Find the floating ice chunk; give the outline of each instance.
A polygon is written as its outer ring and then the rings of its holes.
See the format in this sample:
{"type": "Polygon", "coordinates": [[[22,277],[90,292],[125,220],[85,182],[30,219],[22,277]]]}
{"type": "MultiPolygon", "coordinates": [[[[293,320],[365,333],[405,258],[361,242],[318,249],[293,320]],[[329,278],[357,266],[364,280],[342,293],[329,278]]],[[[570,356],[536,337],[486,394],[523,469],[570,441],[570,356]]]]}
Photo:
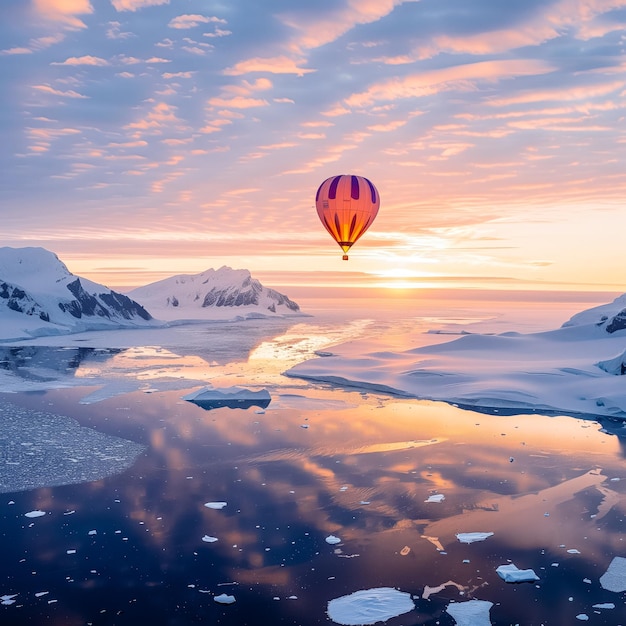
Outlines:
{"type": "Polygon", "coordinates": [[[225,502],[208,502],[203,505],[208,508],[213,509],[219,510],[225,507],[228,504],[225,502]]]}
{"type": "Polygon", "coordinates": [[[202,541],[204,542],[211,543],[218,541],[218,538],[216,537],[211,536],[207,535],[205,535],[202,537],[202,541]]]}
{"type": "Polygon", "coordinates": [[[589,616],[586,614],[581,613],[581,614],[576,615],[576,619],[580,620],[581,621],[587,621],[589,620],[589,616]]]}
{"type": "Polygon", "coordinates": [[[6,595],[0,596],[0,604],[5,605],[10,605],[14,603],[15,603],[15,598],[16,598],[18,594],[13,594],[11,595],[6,595]]]}
{"type": "Polygon", "coordinates": [[[77,550],[75,549],[68,549],[67,551],[66,549],[66,554],[70,555],[72,554],[76,554],[77,550]]]}
{"type": "Polygon", "coordinates": [[[430,496],[429,496],[427,500],[425,500],[425,502],[429,503],[433,502],[438,503],[442,502],[445,498],[444,494],[435,494],[430,496]]]}
{"type": "Polygon", "coordinates": [[[626,590],[626,558],[617,556],[616,555],[611,562],[607,570],[600,578],[600,583],[603,588],[609,591],[616,592],[622,592],[626,590]]]}
{"type": "Polygon", "coordinates": [[[268,391],[264,389],[256,391],[234,386],[229,388],[218,389],[204,388],[183,396],[182,399],[189,401],[207,410],[225,407],[246,409],[254,406],[264,409],[271,403],[271,397],[268,391]]]}
{"type": "Polygon", "coordinates": [[[43,511],[39,510],[34,510],[25,514],[26,517],[31,518],[35,518],[40,517],[45,515],[47,514],[43,511]]]}
{"type": "Polygon", "coordinates": [[[97,535],[97,530],[90,530],[89,532],[88,530],[88,535],[93,536],[93,535],[97,535]]]}
{"type": "Polygon", "coordinates": [[[596,604],[592,606],[592,608],[597,609],[615,609],[616,604],[612,603],[599,603],[601,604],[596,604]]]}
{"type": "Polygon", "coordinates": [[[34,594],[36,598],[37,597],[38,598],[46,595],[50,593],[48,591],[44,591],[42,592],[38,592],[34,594]]]}
{"type": "Polygon", "coordinates": [[[570,554],[581,554],[579,550],[577,549],[569,549],[566,551],[570,554]]]}
{"type": "Polygon", "coordinates": [[[532,569],[521,570],[511,563],[512,564],[502,565],[497,568],[496,571],[501,578],[506,582],[512,583],[527,582],[533,582],[540,579],[539,578],[532,569]]]}
{"type": "Polygon", "coordinates": [[[465,543],[469,544],[475,542],[483,541],[494,534],[493,532],[471,532],[469,533],[461,533],[455,534],[460,543],[465,543]]]}
{"type": "Polygon", "coordinates": [[[219,595],[218,595],[213,598],[215,602],[217,602],[221,604],[233,604],[236,600],[234,596],[223,593],[219,595]]]}
{"type": "Polygon", "coordinates": [[[494,603],[481,600],[471,600],[466,602],[457,602],[449,604],[446,608],[446,612],[450,614],[455,619],[457,626],[491,626],[489,612],[494,603]]]}
{"type": "Polygon", "coordinates": [[[327,613],[332,622],[346,626],[358,626],[374,624],[381,621],[385,621],[413,610],[415,606],[410,594],[393,588],[384,587],[356,591],[351,594],[334,599],[328,602],[327,613]]]}
{"type": "Polygon", "coordinates": [[[333,545],[337,544],[341,542],[340,538],[331,534],[327,538],[326,536],[325,540],[328,544],[333,545]]]}

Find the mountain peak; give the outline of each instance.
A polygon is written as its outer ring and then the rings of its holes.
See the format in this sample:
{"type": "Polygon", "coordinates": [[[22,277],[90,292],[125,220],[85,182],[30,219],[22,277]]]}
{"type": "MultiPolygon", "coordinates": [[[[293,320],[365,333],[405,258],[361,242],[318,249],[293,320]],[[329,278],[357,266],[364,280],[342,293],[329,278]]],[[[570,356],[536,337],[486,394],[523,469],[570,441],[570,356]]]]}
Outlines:
{"type": "Polygon", "coordinates": [[[246,317],[258,315],[268,316],[297,314],[301,308],[286,296],[272,289],[266,288],[245,269],[233,269],[225,265],[217,269],[208,269],[198,274],[190,275],[178,275],[132,290],[128,295],[149,309],[157,318],[169,320],[183,318],[212,318],[221,316],[225,308],[231,308],[239,314],[246,317]]]}

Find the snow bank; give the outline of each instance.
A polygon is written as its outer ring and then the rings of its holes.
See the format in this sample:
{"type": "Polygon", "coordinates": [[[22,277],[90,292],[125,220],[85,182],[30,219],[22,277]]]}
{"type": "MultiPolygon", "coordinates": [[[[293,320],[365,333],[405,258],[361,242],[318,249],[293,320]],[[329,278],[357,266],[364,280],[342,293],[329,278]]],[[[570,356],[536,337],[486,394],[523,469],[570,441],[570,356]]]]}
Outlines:
{"type": "Polygon", "coordinates": [[[289,376],[403,396],[446,402],[481,410],[534,411],[578,415],[595,415],[626,419],[626,385],[621,374],[625,370],[626,329],[610,333],[595,324],[577,324],[546,332],[525,334],[507,333],[496,335],[467,334],[450,341],[401,352],[362,352],[367,342],[355,342],[334,348],[334,355],[308,360],[285,372],[289,376]]]}

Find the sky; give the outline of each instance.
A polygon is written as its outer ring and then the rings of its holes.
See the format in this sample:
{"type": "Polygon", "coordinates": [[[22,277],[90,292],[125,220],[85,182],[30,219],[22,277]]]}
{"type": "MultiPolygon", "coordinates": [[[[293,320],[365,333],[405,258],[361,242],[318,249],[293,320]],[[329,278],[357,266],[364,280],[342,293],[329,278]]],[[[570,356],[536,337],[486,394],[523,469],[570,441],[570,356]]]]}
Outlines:
{"type": "Polygon", "coordinates": [[[623,241],[626,230],[626,0],[232,0],[1,0],[0,17],[0,246],[42,246],[56,253],[73,272],[109,286],[136,286],[179,273],[198,273],[212,267],[246,268],[269,286],[426,288],[430,287],[624,291],[623,241]],[[375,222],[342,262],[340,249],[318,221],[314,194],[323,180],[337,174],[357,174],[368,177],[380,191],[381,207],[375,222]]]}

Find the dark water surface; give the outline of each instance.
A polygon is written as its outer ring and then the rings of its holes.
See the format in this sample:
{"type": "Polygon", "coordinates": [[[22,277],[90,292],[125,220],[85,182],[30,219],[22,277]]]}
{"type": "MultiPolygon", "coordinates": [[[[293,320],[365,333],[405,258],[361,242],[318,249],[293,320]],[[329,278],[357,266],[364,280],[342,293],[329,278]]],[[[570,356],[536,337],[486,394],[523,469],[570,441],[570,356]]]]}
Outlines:
{"type": "Polygon", "coordinates": [[[440,404],[388,399],[330,390],[309,392],[309,399],[287,394],[260,414],[254,409],[204,409],[180,400],[178,392],[133,395],[86,406],[78,404],[79,390],[62,390],[10,398],[24,407],[74,416],[82,425],[144,444],[148,449],[127,472],[91,483],[5,494],[0,506],[2,535],[2,594],[18,594],[14,605],[0,606],[2,623],[13,624],[321,624],[330,622],[325,613],[328,600],[365,588],[391,585],[416,596],[416,611],[390,620],[390,624],[456,623],[444,610],[451,600],[481,599],[495,602],[490,614],[494,624],[573,624],[577,614],[588,613],[592,624],[618,624],[624,615],[624,595],[604,591],[598,582],[614,555],[626,555],[623,539],[626,477],[623,452],[616,437],[600,432],[596,423],[564,417],[480,415],[440,404]],[[506,584],[494,570],[511,559],[520,569],[533,568],[541,579],[536,583],[506,584]],[[455,533],[494,532],[481,543],[460,544],[455,533]],[[225,592],[237,598],[233,605],[217,605],[212,596],[225,592]],[[424,586],[436,587],[451,580],[455,583],[423,600],[424,586]],[[592,604],[616,602],[616,609],[593,613],[592,604]],[[47,515],[31,520],[24,513],[38,508],[47,515]],[[227,502],[223,510],[206,508],[205,502],[227,502]],[[342,540],[335,546],[324,541],[331,533],[342,540]],[[424,502],[433,494],[444,494],[442,502],[424,502]],[[205,535],[219,539],[210,543],[201,540],[205,535]]]}
{"type": "Polygon", "coordinates": [[[272,400],[267,408],[207,410],[180,399],[188,390],[134,392],[88,404],[80,403],[92,389],[83,387],[0,395],[0,409],[15,405],[21,409],[68,416],[101,433],[130,440],[146,447],[129,469],[98,481],[0,494],[0,596],[12,596],[13,604],[0,605],[0,624],[212,625],[333,624],[326,613],[328,601],[361,589],[392,586],[413,595],[416,610],[388,620],[389,626],[456,623],[445,610],[450,603],[476,599],[492,601],[490,616],[492,624],[577,624],[586,615],[590,624],[626,624],[626,594],[604,590],[598,581],[615,556],[625,556],[626,470],[624,442],[592,421],[563,416],[479,414],[444,404],[399,399],[317,385],[279,376],[283,361],[271,365],[258,355],[254,364],[215,369],[216,379],[239,376],[237,385],[259,384],[262,371],[267,371],[272,400]],[[540,579],[534,583],[509,584],[500,579],[495,568],[511,561],[521,569],[532,568],[540,579]],[[494,532],[483,542],[460,544],[456,533],[494,532]],[[235,603],[223,606],[213,599],[221,593],[235,596],[235,603]],[[33,509],[47,513],[39,518],[25,517],[33,509]],[[226,502],[222,509],[205,507],[205,503],[226,502]],[[331,534],[341,540],[335,545],[325,541],[331,534]],[[615,609],[593,607],[604,603],[615,603],[615,609]]]}

